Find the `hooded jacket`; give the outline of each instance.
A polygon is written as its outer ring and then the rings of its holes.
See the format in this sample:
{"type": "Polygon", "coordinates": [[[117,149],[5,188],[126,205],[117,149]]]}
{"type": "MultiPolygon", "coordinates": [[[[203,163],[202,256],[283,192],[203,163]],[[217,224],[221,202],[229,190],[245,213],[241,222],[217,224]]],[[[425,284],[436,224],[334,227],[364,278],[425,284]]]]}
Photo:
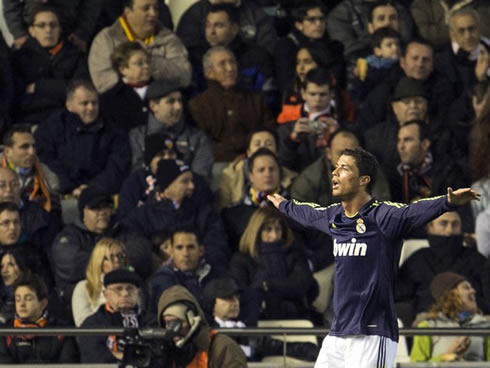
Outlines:
{"type": "MultiPolygon", "coordinates": [[[[196,300],[188,290],[181,286],[173,286],[165,291],[161,296],[158,303],[158,314],[157,318],[160,326],[163,326],[162,313],[168,306],[178,302],[183,302],[192,306],[201,319],[199,327],[184,346],[184,348],[189,344],[193,344],[197,352],[203,352],[208,351],[208,368],[220,368],[225,367],[230,368],[247,367],[246,357],[238,344],[229,337],[218,333],[210,339],[210,328],[206,320],[204,313],[196,300]]],[[[178,359],[178,355],[183,353],[183,349],[179,354],[179,348],[173,348],[166,358],[169,364],[175,363],[176,359],[178,359]]],[[[175,368],[181,368],[178,364],[175,368]]]]}

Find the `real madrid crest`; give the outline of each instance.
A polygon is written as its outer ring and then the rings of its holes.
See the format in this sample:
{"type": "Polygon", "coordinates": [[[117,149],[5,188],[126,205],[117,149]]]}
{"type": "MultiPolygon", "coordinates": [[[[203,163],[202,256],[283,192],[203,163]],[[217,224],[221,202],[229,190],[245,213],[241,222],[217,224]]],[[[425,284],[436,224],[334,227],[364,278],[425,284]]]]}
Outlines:
{"type": "Polygon", "coordinates": [[[365,226],[364,221],[362,218],[358,218],[356,222],[357,223],[356,227],[356,231],[361,234],[365,233],[366,231],[366,224],[365,226]]]}

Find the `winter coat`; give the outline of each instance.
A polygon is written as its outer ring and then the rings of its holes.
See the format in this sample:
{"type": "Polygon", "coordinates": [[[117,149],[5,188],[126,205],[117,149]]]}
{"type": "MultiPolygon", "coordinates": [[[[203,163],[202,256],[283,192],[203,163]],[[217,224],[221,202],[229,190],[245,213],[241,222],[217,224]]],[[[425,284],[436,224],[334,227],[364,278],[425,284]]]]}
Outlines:
{"type": "Polygon", "coordinates": [[[40,3],[44,3],[57,9],[59,14],[61,15],[60,20],[62,28],[65,34],[73,33],[83,40],[88,42],[91,38],[95,29],[96,22],[101,9],[102,2],[98,0],[50,0],[46,1],[32,0],[21,1],[15,0],[3,0],[3,11],[8,28],[14,37],[17,38],[27,34],[27,28],[31,21],[31,16],[32,12],[40,3]]]}
{"type": "Polygon", "coordinates": [[[143,99],[135,92],[134,88],[119,80],[116,85],[100,95],[100,110],[102,115],[107,121],[111,121],[118,128],[125,133],[138,126],[143,125],[147,122],[149,111],[147,100],[143,99]]]}
{"type": "Polygon", "coordinates": [[[184,162],[191,167],[192,171],[202,176],[210,181],[213,162],[213,157],[209,139],[204,132],[186,122],[184,117],[177,123],[171,126],[160,123],[150,112],[148,119],[148,124],[135,128],[130,131],[129,136],[132,158],[132,170],[138,169],[143,166],[144,161],[145,137],[155,133],[161,133],[169,135],[175,142],[177,151],[181,154],[184,162]]]}
{"type": "Polygon", "coordinates": [[[43,121],[55,112],[64,107],[66,98],[66,88],[70,80],[81,79],[89,79],[86,55],[68,41],[63,41],[62,47],[55,55],[51,55],[48,49],[42,47],[35,38],[30,37],[19,50],[14,51],[11,57],[11,65],[13,73],[15,86],[14,117],[16,123],[23,122],[37,124],[43,121]],[[26,87],[33,82],[36,86],[33,93],[26,92],[26,87]]]}
{"type": "MultiPolygon", "coordinates": [[[[157,80],[164,79],[173,81],[184,87],[190,83],[191,77],[191,66],[187,58],[187,50],[177,36],[170,30],[158,24],[153,42],[145,47],[151,55],[151,63],[152,77],[157,80]]],[[[119,79],[118,73],[112,67],[110,60],[110,56],[116,47],[122,43],[129,41],[124,32],[119,18],[109,27],[105,28],[96,35],[92,43],[88,59],[90,75],[98,91],[103,92],[109,89],[115,85],[119,79]]]]}
{"type": "Polygon", "coordinates": [[[205,258],[212,266],[222,270],[228,263],[230,255],[230,251],[228,247],[227,237],[223,227],[223,224],[218,214],[214,211],[212,203],[204,203],[194,194],[190,197],[184,198],[178,209],[171,200],[166,199],[158,200],[154,196],[150,196],[146,201],[143,206],[136,208],[122,220],[124,224],[147,237],[151,237],[155,233],[164,231],[171,232],[175,226],[192,226],[198,233],[205,248],[205,258]]]}
{"type": "MultiPolygon", "coordinates": [[[[248,1],[242,1],[239,7],[240,19],[240,37],[247,43],[258,45],[272,51],[274,48],[277,36],[272,19],[261,9],[254,4],[248,1]]],[[[209,0],[200,0],[190,6],[182,16],[178,25],[177,34],[188,49],[206,44],[205,33],[205,27],[207,12],[211,5],[209,0]]]]}
{"type": "MultiPolygon", "coordinates": [[[[367,29],[369,16],[370,2],[365,0],[342,0],[334,9],[330,11],[327,20],[327,25],[328,33],[332,39],[340,41],[344,46],[344,55],[347,57],[352,57],[368,49],[368,55],[372,49],[370,43],[370,36],[367,29]]],[[[403,41],[408,41],[412,36],[414,32],[414,26],[409,11],[402,5],[398,3],[394,3],[398,13],[398,17],[400,25],[400,33],[403,41]]]]}
{"type": "Polygon", "coordinates": [[[45,163],[59,178],[61,194],[70,193],[82,184],[101,187],[109,193],[117,193],[124,178],[128,172],[130,160],[127,138],[116,131],[100,117],[91,124],[84,124],[76,114],[64,110],[44,122],[36,131],[35,136],[37,153],[41,161],[45,163]]]}
{"type": "MultiPolygon", "coordinates": [[[[415,335],[410,356],[411,361],[416,362],[422,362],[426,361],[435,362],[441,362],[442,355],[446,353],[451,344],[459,337],[457,336],[431,336],[415,335]]],[[[419,328],[462,328],[466,329],[473,328],[489,328],[490,324],[486,318],[478,314],[474,315],[470,320],[461,324],[456,321],[450,319],[441,313],[437,319],[430,319],[421,322],[416,326],[419,328]]],[[[486,361],[490,360],[490,337],[478,336],[471,336],[471,342],[469,347],[462,355],[462,361],[486,361]]]]}
{"type": "MultiPolygon", "coordinates": [[[[220,181],[219,194],[219,201],[220,207],[228,207],[241,201],[249,184],[248,178],[247,159],[242,156],[239,156],[232,162],[225,167],[220,181]]],[[[287,189],[290,187],[294,179],[299,174],[283,166],[281,169],[281,187],[287,189]]]]}
{"type": "Polygon", "coordinates": [[[272,117],[266,107],[263,94],[239,90],[235,88],[225,89],[216,81],[208,80],[208,89],[204,92],[189,101],[189,109],[193,119],[196,123],[210,138],[214,158],[216,162],[232,161],[238,155],[246,151],[247,137],[252,130],[272,123],[272,117]]]}
{"type": "MultiPolygon", "coordinates": [[[[35,365],[51,363],[59,364],[78,363],[78,352],[77,345],[73,337],[65,336],[52,336],[34,337],[31,339],[25,339],[20,336],[3,336],[0,340],[0,364],[24,364],[35,365]]],[[[61,326],[54,317],[48,317],[48,321],[45,328],[58,328],[61,326]]],[[[13,321],[11,320],[7,325],[12,329],[13,321]]]]}
{"type": "Polygon", "coordinates": [[[186,345],[192,344],[196,348],[197,352],[203,352],[208,351],[208,368],[220,368],[224,367],[231,368],[243,368],[247,367],[247,362],[244,354],[239,345],[228,336],[218,333],[211,338],[210,335],[210,328],[207,322],[204,314],[199,304],[189,291],[183,287],[178,285],[170,288],[160,297],[158,304],[158,320],[161,327],[162,323],[162,312],[169,306],[177,302],[184,302],[191,305],[197,315],[201,318],[200,325],[196,332],[186,344],[183,349],[172,348],[168,353],[164,364],[160,365],[161,367],[171,366],[178,360],[180,355],[187,351],[186,345]]]}
{"type": "MultiPolygon", "coordinates": [[[[156,184],[156,180],[151,170],[144,167],[140,167],[127,177],[123,183],[119,194],[118,211],[119,218],[123,218],[134,209],[142,205],[152,193],[156,184]]],[[[193,177],[195,197],[202,201],[202,203],[213,203],[214,199],[213,194],[206,180],[201,176],[193,172],[193,177]]]]}

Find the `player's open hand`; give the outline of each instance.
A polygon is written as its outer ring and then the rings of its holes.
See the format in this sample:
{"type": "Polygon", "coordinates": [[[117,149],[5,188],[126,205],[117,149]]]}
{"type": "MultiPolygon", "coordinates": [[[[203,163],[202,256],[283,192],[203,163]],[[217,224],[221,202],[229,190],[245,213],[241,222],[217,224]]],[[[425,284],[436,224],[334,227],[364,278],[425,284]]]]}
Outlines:
{"type": "Polygon", "coordinates": [[[267,198],[270,202],[271,201],[276,208],[279,208],[280,203],[287,200],[285,198],[278,194],[274,194],[272,195],[268,195],[267,198]]]}
{"type": "Polygon", "coordinates": [[[447,189],[448,203],[455,205],[463,205],[467,203],[472,200],[480,200],[481,194],[475,191],[470,188],[464,188],[458,189],[454,191],[450,186],[447,189]]]}

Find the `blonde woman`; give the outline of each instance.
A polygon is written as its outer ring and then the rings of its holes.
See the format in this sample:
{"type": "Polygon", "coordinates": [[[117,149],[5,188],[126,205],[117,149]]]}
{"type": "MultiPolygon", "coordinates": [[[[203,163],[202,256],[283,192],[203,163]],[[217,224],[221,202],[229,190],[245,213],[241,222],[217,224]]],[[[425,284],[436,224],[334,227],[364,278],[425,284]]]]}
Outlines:
{"type": "Polygon", "coordinates": [[[106,302],[102,292],[104,275],[111,271],[119,268],[128,267],[128,259],[125,245],[120,241],[110,238],[103,238],[96,243],[91,255],[86,271],[86,279],[77,283],[72,296],[72,311],[75,324],[78,328],[87,317],[96,312],[99,306],[106,302]]]}
{"type": "MultiPolygon", "coordinates": [[[[432,295],[436,301],[429,313],[429,317],[417,324],[417,328],[437,328],[441,327],[450,328],[488,328],[490,324],[480,311],[476,301],[476,293],[470,282],[462,275],[452,272],[444,272],[435,276],[430,285],[432,295]]],[[[411,360],[415,362],[429,361],[434,362],[463,361],[488,361],[490,356],[490,337],[476,336],[420,336],[415,336],[411,353],[411,360]]]]}
{"type": "Polygon", "coordinates": [[[310,305],[307,300],[307,294],[316,286],[305,256],[301,250],[294,244],[294,236],[283,215],[274,208],[264,207],[256,210],[252,216],[240,240],[239,253],[235,253],[230,263],[230,272],[242,289],[249,289],[257,295],[260,307],[260,318],[276,319],[309,318],[310,305]]]}

